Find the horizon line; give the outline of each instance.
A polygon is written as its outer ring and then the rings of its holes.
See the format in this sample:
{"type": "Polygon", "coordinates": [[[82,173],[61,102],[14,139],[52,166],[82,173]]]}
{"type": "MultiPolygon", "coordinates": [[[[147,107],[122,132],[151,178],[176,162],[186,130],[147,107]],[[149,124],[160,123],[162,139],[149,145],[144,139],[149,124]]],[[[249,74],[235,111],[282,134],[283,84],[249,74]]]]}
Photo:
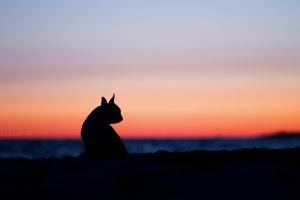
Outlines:
{"type": "MultiPolygon", "coordinates": [[[[190,135],[184,136],[153,136],[155,137],[149,136],[130,136],[120,137],[124,140],[202,140],[200,139],[205,140],[222,139],[226,140],[241,139],[257,139],[266,137],[270,137],[278,135],[300,135],[300,130],[298,131],[293,131],[279,130],[281,131],[267,132],[261,133],[253,135],[249,134],[250,135],[241,135],[239,136],[235,135],[231,135],[217,134],[210,136],[200,136],[202,135],[196,136],[188,136],[190,135]]],[[[65,136],[57,137],[57,135],[52,137],[35,136],[31,137],[27,136],[7,136],[1,137],[0,135],[0,141],[5,141],[9,140],[13,141],[38,140],[81,140],[81,139],[80,135],[76,136],[65,136]]]]}

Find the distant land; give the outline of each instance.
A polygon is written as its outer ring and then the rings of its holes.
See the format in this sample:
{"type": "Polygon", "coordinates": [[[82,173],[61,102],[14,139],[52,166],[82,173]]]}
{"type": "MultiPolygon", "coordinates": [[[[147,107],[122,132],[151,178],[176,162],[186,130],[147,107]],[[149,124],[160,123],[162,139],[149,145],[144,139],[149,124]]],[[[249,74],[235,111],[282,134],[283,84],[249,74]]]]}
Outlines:
{"type": "Polygon", "coordinates": [[[283,131],[279,131],[279,132],[268,134],[261,137],[257,137],[260,139],[267,139],[271,138],[280,139],[300,139],[300,131],[295,132],[283,131]]]}

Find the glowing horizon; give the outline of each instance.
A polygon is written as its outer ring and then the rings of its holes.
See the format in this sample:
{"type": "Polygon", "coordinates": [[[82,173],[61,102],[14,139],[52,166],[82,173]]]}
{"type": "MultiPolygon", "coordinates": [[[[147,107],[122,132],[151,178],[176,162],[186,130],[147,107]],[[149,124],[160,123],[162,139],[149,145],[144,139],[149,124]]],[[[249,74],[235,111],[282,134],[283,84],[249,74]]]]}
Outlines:
{"type": "Polygon", "coordinates": [[[130,1],[126,2],[89,1],[84,3],[79,1],[19,2],[13,0],[0,2],[0,122],[0,138],[79,138],[81,125],[91,110],[99,105],[102,96],[109,98],[112,94],[116,93],[116,102],[122,109],[124,121],[114,126],[122,138],[165,137],[169,138],[190,137],[249,137],[279,131],[300,131],[300,39],[299,35],[300,25],[299,2],[291,0],[283,1],[255,0],[247,3],[233,0],[222,2],[217,1],[201,2],[191,0],[185,1],[156,1],[146,2],[130,1]]]}

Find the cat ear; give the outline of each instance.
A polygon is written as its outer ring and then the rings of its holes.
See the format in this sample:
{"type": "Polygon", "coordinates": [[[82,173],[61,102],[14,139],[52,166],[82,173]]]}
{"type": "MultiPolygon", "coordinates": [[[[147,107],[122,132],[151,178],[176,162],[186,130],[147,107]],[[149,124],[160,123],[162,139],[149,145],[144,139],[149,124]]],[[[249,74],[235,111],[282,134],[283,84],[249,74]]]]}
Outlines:
{"type": "Polygon", "coordinates": [[[105,97],[102,97],[101,105],[103,105],[107,104],[107,99],[106,101],[105,97]]]}
{"type": "Polygon", "coordinates": [[[114,103],[115,95],[114,93],[113,96],[110,100],[109,103],[114,103]]]}

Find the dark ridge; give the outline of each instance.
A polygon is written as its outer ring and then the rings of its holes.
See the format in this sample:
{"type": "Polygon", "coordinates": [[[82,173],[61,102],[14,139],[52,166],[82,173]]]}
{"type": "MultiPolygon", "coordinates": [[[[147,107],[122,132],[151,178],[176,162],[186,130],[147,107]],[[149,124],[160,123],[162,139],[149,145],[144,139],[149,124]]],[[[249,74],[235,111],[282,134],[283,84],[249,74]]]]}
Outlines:
{"type": "Polygon", "coordinates": [[[187,152],[173,152],[159,151],[155,153],[143,154],[133,154],[120,158],[87,159],[82,156],[78,157],[29,159],[0,159],[0,193],[2,199],[18,199],[26,197],[26,199],[85,199],[89,197],[95,197],[95,199],[147,199],[151,200],[156,199],[266,199],[294,199],[295,195],[299,195],[300,175],[300,148],[271,150],[259,149],[249,149],[229,151],[204,151],[200,150],[187,152]]]}

